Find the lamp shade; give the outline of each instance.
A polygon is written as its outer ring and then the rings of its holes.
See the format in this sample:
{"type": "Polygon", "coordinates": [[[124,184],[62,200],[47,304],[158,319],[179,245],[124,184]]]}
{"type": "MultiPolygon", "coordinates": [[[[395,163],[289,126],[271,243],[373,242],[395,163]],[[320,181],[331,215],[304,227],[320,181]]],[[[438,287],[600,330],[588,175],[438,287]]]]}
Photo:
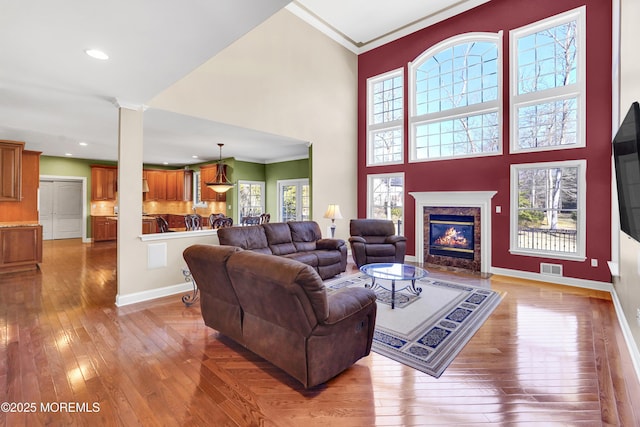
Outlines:
{"type": "Polygon", "coordinates": [[[211,182],[207,182],[206,186],[216,192],[221,193],[227,192],[229,189],[233,188],[234,184],[229,181],[226,175],[226,165],[222,161],[222,157],[221,152],[223,144],[219,143],[218,145],[220,149],[220,158],[217,164],[215,181],[211,182]]]}
{"type": "Polygon", "coordinates": [[[142,192],[145,193],[150,191],[148,183],[148,180],[143,178],[142,183],[142,192]]]}
{"type": "Polygon", "coordinates": [[[327,218],[333,220],[337,219],[341,219],[343,218],[341,214],[339,205],[335,204],[330,204],[327,209],[324,215],[324,218],[327,218]]]}

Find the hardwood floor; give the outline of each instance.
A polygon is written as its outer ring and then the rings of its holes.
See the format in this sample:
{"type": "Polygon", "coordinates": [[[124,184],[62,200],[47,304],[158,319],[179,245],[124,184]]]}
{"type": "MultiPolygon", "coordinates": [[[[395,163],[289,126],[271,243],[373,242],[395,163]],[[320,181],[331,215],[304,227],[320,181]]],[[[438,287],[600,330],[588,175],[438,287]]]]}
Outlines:
{"type": "Polygon", "coordinates": [[[10,402],[9,413],[3,405],[0,418],[1,426],[46,425],[139,425],[292,426],[529,425],[640,426],[640,389],[609,295],[605,293],[495,276],[484,280],[472,275],[458,275],[430,270],[432,275],[470,284],[487,286],[506,293],[505,299],[438,380],[374,353],[322,387],[305,390],[283,372],[203,325],[198,305],[188,308],[175,296],[119,308],[114,305],[116,286],[114,243],[83,244],[78,240],[45,241],[42,271],[0,275],[0,384],[0,402],[10,402]]]}

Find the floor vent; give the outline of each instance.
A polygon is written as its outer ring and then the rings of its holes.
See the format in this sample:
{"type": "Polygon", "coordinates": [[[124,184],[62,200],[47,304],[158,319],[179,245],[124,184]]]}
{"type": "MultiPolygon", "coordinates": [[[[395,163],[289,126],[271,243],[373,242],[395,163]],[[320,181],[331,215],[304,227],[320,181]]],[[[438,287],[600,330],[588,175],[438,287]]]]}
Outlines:
{"type": "Polygon", "coordinates": [[[559,264],[541,263],[540,264],[540,273],[543,274],[548,275],[561,276],[563,275],[562,270],[563,265],[559,264]]]}

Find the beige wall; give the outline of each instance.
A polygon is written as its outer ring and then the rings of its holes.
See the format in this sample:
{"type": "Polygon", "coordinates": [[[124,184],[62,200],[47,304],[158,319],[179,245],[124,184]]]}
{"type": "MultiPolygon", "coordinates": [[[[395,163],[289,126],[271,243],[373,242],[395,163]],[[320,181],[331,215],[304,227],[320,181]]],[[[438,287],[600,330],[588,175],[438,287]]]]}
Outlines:
{"type": "MultiPolygon", "coordinates": [[[[638,42],[640,38],[640,27],[637,23],[637,19],[640,15],[640,0],[621,0],[620,23],[621,28],[620,37],[620,60],[619,64],[620,70],[620,121],[624,118],[632,102],[640,100],[640,54],[638,48],[638,42]]],[[[640,320],[637,316],[637,311],[640,307],[640,244],[632,239],[624,233],[620,232],[620,252],[619,264],[620,276],[614,279],[614,287],[637,348],[640,352],[640,320]]],[[[637,365],[636,370],[640,369],[637,365]]],[[[636,363],[640,363],[637,359],[636,363]]]]}
{"type": "Polygon", "coordinates": [[[348,238],[348,218],[356,217],[357,121],[357,56],[339,45],[286,10],[282,10],[225,50],[152,100],[149,105],[153,107],[312,142],[313,219],[319,222],[324,231],[331,221],[321,218],[329,203],[338,203],[345,219],[338,222],[337,237],[348,238]]]}
{"type": "MultiPolygon", "coordinates": [[[[323,231],[330,225],[330,221],[321,217],[329,203],[339,203],[345,220],[337,220],[336,237],[348,239],[348,218],[356,217],[357,121],[357,57],[286,10],[282,10],[226,49],[149,102],[150,108],[156,108],[312,142],[313,219],[319,222],[323,231]]],[[[118,298],[123,299],[132,294],[175,285],[182,281],[182,250],[193,243],[213,243],[213,236],[147,241],[139,239],[140,213],[121,209],[119,225],[118,298]],[[148,245],[166,242],[167,267],[147,269],[148,245]]],[[[141,144],[133,129],[121,144],[119,182],[138,182],[141,178],[142,164],[122,167],[123,156],[141,157],[141,144]]],[[[131,186],[131,208],[138,202],[141,213],[139,186],[131,186]]],[[[119,197],[126,197],[125,190],[121,190],[119,197]]]]}

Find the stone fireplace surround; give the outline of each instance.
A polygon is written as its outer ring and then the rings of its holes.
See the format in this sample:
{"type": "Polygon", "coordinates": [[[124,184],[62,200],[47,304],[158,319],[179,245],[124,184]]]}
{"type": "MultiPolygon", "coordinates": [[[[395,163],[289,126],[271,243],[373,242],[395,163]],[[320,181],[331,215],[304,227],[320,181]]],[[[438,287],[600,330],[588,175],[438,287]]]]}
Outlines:
{"type": "MultiPolygon", "coordinates": [[[[415,222],[416,254],[417,262],[424,263],[428,254],[424,254],[425,236],[425,208],[431,209],[436,213],[440,213],[442,208],[450,207],[459,210],[474,208],[479,208],[480,224],[479,230],[476,224],[476,235],[479,231],[480,242],[477,249],[480,254],[479,271],[483,273],[489,273],[491,268],[491,200],[497,191],[454,191],[452,192],[408,192],[415,200],[415,222]]],[[[477,212],[478,209],[469,209],[477,212]]],[[[475,267],[470,269],[478,271],[475,267]]]]}

